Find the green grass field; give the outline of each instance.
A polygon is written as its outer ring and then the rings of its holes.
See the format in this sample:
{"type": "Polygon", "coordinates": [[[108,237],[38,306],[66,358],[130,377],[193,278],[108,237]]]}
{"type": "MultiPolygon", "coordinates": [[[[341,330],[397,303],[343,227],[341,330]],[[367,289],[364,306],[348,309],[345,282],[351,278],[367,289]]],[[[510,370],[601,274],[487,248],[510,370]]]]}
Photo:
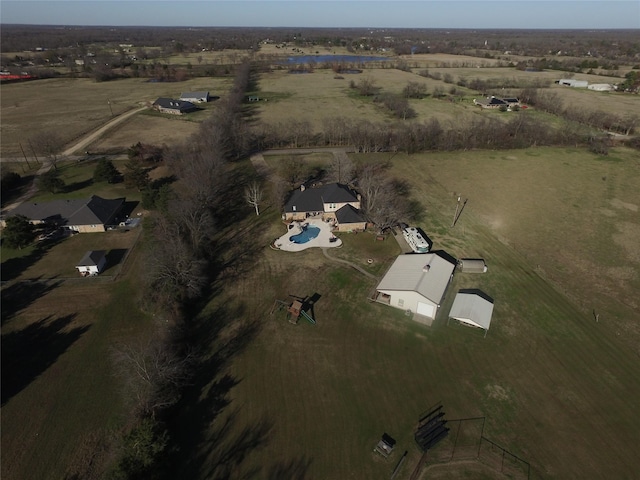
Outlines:
{"type": "MultiPolygon", "coordinates": [[[[223,291],[206,310],[257,328],[253,338],[228,368],[202,377],[195,389],[198,403],[184,408],[177,422],[189,454],[175,469],[195,478],[207,478],[226,471],[219,459],[238,451],[230,479],[251,473],[262,478],[279,478],[275,472],[299,473],[309,478],[387,478],[404,450],[410,451],[400,478],[407,478],[420,456],[411,436],[419,414],[435,402],[442,400],[449,418],[487,416],[484,435],[532,464],[532,478],[633,477],[635,470],[634,449],[640,439],[633,398],[640,394],[637,355],[637,309],[620,305],[637,287],[639,260],[615,245],[622,233],[614,228],[631,222],[640,198],[628,186],[637,182],[637,156],[631,151],[615,151],[608,160],[577,150],[539,149],[513,152],[475,152],[394,157],[392,173],[411,182],[413,195],[426,208],[422,225],[438,247],[458,256],[483,256],[490,268],[486,275],[457,274],[432,329],[410,321],[403,312],[365,300],[375,282],[346,267],[338,266],[314,250],[293,254],[272,251],[265,246],[281,229],[278,212],[264,213],[255,224],[252,245],[265,245],[240,277],[224,282],[223,291]],[[480,288],[495,298],[493,322],[486,339],[480,331],[446,323],[446,316],[458,288],[480,288]],[[287,323],[283,311],[270,315],[274,299],[321,294],[315,306],[317,325],[287,323]],[[632,271],[629,283],[606,277],[590,285],[589,262],[603,262],[613,269],[624,262],[632,271]],[[398,439],[397,449],[387,461],[371,452],[383,431],[398,439]],[[454,191],[470,198],[455,229],[449,227],[455,206],[454,191]],[[213,392],[224,382],[238,384],[227,393],[228,407],[220,409],[213,392]],[[596,324],[590,310],[594,301],[601,318],[596,324]],[[610,241],[606,257],[597,254],[610,241]],[[575,264],[576,257],[588,263],[575,264]]],[[[374,256],[383,243],[390,250],[379,256],[389,262],[395,253],[386,242],[375,242],[369,233],[345,237],[344,256],[357,263],[374,256]]],[[[477,477],[456,465],[438,468],[460,476],[477,477]]]]}
{"type": "MultiPolygon", "coordinates": [[[[53,285],[30,300],[27,307],[8,319],[3,316],[2,340],[3,374],[13,378],[11,395],[2,407],[2,478],[9,479],[65,478],[65,474],[79,473],[93,479],[109,459],[105,456],[127,416],[127,409],[110,361],[111,350],[117,343],[142,334],[150,328],[151,320],[137,310],[135,276],[115,283],[94,282],[53,285]]],[[[135,255],[129,262],[136,263],[135,255]]]]}

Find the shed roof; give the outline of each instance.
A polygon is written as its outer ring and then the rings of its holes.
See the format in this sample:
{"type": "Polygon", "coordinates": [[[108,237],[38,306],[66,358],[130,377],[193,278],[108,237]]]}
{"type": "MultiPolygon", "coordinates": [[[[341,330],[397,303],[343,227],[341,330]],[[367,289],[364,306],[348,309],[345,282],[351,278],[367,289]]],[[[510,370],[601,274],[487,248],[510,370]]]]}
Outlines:
{"type": "Polygon", "coordinates": [[[440,303],[455,267],[455,262],[451,261],[446,252],[432,252],[427,254],[407,254],[398,256],[378,285],[377,290],[410,291],[414,291],[436,304],[440,303]]]}
{"type": "Polygon", "coordinates": [[[480,290],[469,289],[459,291],[455,298],[450,312],[449,317],[483,329],[488,331],[491,321],[492,313],[494,305],[493,299],[480,290]]]}
{"type": "Polygon", "coordinates": [[[181,93],[180,99],[181,98],[204,98],[208,97],[209,93],[208,91],[197,91],[195,92],[187,92],[181,93]]]}
{"type": "Polygon", "coordinates": [[[106,251],[102,250],[97,250],[95,251],[88,251],[83,257],[77,264],[76,267],[87,266],[98,266],[99,264],[106,255],[106,251]]]}

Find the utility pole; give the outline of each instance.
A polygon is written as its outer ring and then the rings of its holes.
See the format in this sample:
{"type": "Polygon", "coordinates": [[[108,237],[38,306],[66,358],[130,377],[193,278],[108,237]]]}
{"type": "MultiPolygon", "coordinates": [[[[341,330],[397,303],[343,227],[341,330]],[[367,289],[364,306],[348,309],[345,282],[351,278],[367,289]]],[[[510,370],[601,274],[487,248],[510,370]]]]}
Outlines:
{"type": "Polygon", "coordinates": [[[113,113],[112,106],[110,100],[110,99],[107,100],[110,110],[112,118],[114,114],[113,113]]]}
{"type": "Polygon", "coordinates": [[[459,195],[457,198],[457,203],[456,208],[451,226],[452,227],[454,227],[456,222],[457,217],[459,208],[460,206],[461,197],[459,195]]]}
{"type": "Polygon", "coordinates": [[[35,150],[32,145],[31,140],[28,140],[29,145],[32,152],[35,158],[37,163],[40,164],[40,163],[36,154],[35,150]]]}
{"type": "Polygon", "coordinates": [[[23,154],[25,160],[30,170],[30,165],[27,157],[21,144],[20,142],[19,145],[23,154]]]}

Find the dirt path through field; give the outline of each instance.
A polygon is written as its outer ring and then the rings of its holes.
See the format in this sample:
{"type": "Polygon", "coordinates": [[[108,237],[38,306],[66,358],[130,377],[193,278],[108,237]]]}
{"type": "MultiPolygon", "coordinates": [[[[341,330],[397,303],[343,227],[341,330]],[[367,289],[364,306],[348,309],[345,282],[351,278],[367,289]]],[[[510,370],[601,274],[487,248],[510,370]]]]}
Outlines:
{"type": "MultiPolygon", "coordinates": [[[[69,158],[76,151],[81,150],[102,136],[105,132],[148,107],[141,107],[136,109],[126,112],[112,119],[108,122],[98,129],[82,138],[63,151],[59,156],[69,158]]],[[[26,192],[17,199],[2,209],[0,215],[5,215],[33,196],[37,191],[37,177],[45,173],[50,170],[52,166],[49,162],[45,160],[42,165],[34,175],[32,182],[26,192]]],[[[23,161],[23,159],[6,158],[1,161],[10,162],[23,161]]]]}
{"type": "Polygon", "coordinates": [[[81,150],[99,138],[108,130],[136,114],[148,108],[144,106],[139,108],[126,112],[114,118],[95,131],[82,138],[77,142],[62,152],[61,156],[70,156],[76,151],[81,150]]]}

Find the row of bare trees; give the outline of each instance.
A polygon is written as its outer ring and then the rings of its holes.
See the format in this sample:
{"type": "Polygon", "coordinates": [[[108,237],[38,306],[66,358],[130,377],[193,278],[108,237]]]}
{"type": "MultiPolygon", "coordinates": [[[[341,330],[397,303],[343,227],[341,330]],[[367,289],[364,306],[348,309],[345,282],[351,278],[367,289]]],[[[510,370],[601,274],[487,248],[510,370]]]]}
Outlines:
{"type": "Polygon", "coordinates": [[[315,133],[308,122],[292,120],[271,125],[263,124],[254,130],[260,148],[294,148],[314,146],[352,146],[359,152],[365,153],[387,151],[403,151],[409,153],[440,150],[445,151],[475,149],[496,149],[525,148],[530,146],[551,145],[582,144],[586,139],[583,132],[578,128],[553,129],[545,121],[522,112],[514,112],[508,121],[490,117],[475,118],[458,125],[445,124],[435,119],[424,122],[399,122],[391,125],[364,119],[352,120],[341,117],[326,119],[323,123],[324,129],[322,133],[315,133]]]}
{"type": "Polygon", "coordinates": [[[640,121],[640,116],[636,114],[621,115],[606,111],[586,109],[573,105],[566,106],[558,93],[546,90],[528,88],[522,90],[519,95],[520,100],[539,109],[563,118],[569,121],[578,123],[602,130],[611,131],[627,135],[633,133],[640,121]]]}
{"type": "Polygon", "coordinates": [[[163,153],[164,161],[177,179],[167,199],[163,214],[151,215],[145,227],[145,267],[140,301],[142,308],[153,315],[157,322],[152,335],[123,342],[113,351],[113,359],[131,409],[131,427],[121,437],[119,452],[107,476],[113,479],[162,478],[162,465],[172,442],[164,421],[166,411],[178,402],[185,388],[190,385],[199,360],[186,339],[192,326],[189,307],[201,297],[211,279],[211,266],[217,260],[213,240],[228,183],[229,162],[243,155],[246,149],[242,115],[244,94],[250,82],[249,65],[239,71],[232,93],[220,103],[212,118],[202,123],[198,132],[183,144],[166,149],[163,153]]]}

